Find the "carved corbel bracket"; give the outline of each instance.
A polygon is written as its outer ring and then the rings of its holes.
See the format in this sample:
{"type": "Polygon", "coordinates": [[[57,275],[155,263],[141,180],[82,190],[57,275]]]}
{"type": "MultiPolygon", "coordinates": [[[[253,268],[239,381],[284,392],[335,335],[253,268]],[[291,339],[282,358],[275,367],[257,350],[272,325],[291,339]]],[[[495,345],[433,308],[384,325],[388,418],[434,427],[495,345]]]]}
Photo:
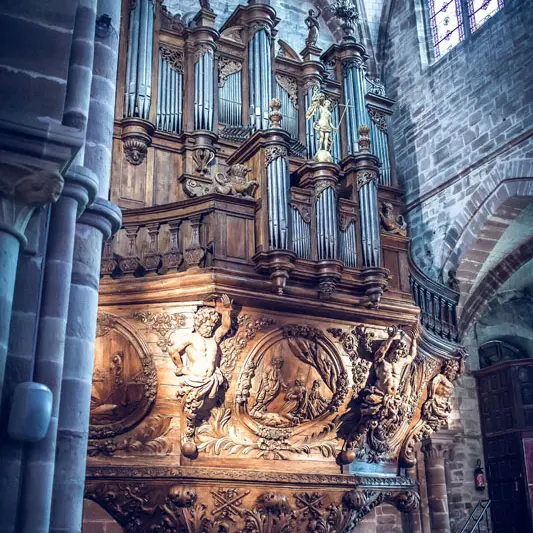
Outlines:
{"type": "Polygon", "coordinates": [[[361,270],[361,275],[365,289],[365,295],[367,298],[367,305],[372,308],[378,308],[382,296],[388,285],[389,270],[377,267],[368,267],[361,270]]]}
{"type": "Polygon", "coordinates": [[[253,259],[255,263],[255,268],[258,273],[268,273],[272,282],[273,291],[279,295],[283,295],[288,278],[294,267],[294,263],[296,256],[294,253],[287,250],[273,250],[266,252],[261,252],[255,255],[253,259]]]}
{"type": "Polygon", "coordinates": [[[124,153],[127,161],[133,165],[140,165],[145,160],[148,148],[151,144],[153,134],[155,129],[153,124],[145,120],[135,117],[129,117],[122,120],[122,139],[124,147],[124,153]]]}
{"type": "Polygon", "coordinates": [[[333,294],[336,290],[338,282],[341,278],[343,267],[343,262],[338,260],[321,260],[316,265],[316,270],[318,278],[318,291],[320,299],[326,300],[330,299],[333,294]]]}

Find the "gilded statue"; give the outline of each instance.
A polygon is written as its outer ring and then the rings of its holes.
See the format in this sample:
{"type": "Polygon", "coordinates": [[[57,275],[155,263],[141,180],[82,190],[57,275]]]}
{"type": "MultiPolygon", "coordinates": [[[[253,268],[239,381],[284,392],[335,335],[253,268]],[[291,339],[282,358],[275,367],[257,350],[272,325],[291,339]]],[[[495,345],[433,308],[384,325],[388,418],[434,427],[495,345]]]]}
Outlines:
{"type": "Polygon", "coordinates": [[[308,15],[304,21],[308,29],[308,36],[305,42],[307,47],[316,46],[317,41],[320,27],[319,18],[322,12],[319,7],[317,13],[312,9],[309,10],[308,15]]]}
{"type": "Polygon", "coordinates": [[[386,233],[395,234],[406,236],[407,232],[407,226],[404,219],[402,215],[395,216],[393,205],[389,202],[383,202],[381,207],[380,218],[381,224],[383,229],[386,233]]]}
{"type": "Polygon", "coordinates": [[[220,357],[220,343],[231,328],[232,300],[226,295],[222,295],[220,301],[216,303],[215,308],[205,306],[201,307],[195,312],[193,321],[194,327],[193,331],[176,346],[169,349],[169,354],[176,367],[175,373],[178,377],[178,390],[176,394],[179,398],[185,396],[185,405],[184,410],[187,422],[186,433],[187,442],[183,445],[183,453],[187,456],[194,456],[197,450],[193,442],[197,417],[200,410],[208,399],[214,400],[219,392],[225,385],[225,379],[219,367],[220,357]],[[187,356],[185,364],[182,355],[187,356]]]}
{"type": "Polygon", "coordinates": [[[315,162],[332,162],[331,148],[332,144],[332,131],[336,132],[339,128],[334,126],[332,122],[332,110],[333,104],[331,100],[326,97],[326,95],[319,90],[318,85],[316,85],[313,92],[312,101],[306,112],[306,119],[310,119],[318,111],[319,115],[318,119],[313,126],[318,133],[318,149],[314,157],[315,162]]]}

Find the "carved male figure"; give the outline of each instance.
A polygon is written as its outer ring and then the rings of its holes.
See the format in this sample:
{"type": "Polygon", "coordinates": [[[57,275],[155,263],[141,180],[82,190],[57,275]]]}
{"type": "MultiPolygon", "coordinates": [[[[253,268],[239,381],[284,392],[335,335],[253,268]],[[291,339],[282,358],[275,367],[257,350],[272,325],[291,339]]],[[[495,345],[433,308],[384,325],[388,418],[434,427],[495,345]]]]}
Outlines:
{"type": "Polygon", "coordinates": [[[255,403],[250,412],[252,416],[260,415],[265,412],[269,404],[273,402],[278,395],[285,386],[282,381],[281,376],[281,368],[283,367],[284,361],[282,357],[278,355],[272,357],[270,366],[267,369],[261,380],[255,403]]]}
{"type": "Polygon", "coordinates": [[[440,373],[431,380],[429,396],[422,409],[423,416],[433,429],[438,429],[441,425],[445,423],[451,410],[450,399],[453,393],[454,387],[454,382],[462,370],[462,361],[451,359],[444,363],[440,373]]]}
{"type": "Polygon", "coordinates": [[[198,412],[204,404],[206,399],[214,399],[226,380],[218,367],[219,361],[219,345],[231,326],[232,300],[226,295],[222,295],[221,301],[217,303],[215,309],[206,306],[198,309],[194,315],[194,331],[175,347],[169,348],[169,354],[177,368],[175,373],[179,378],[177,396],[180,397],[186,394],[185,411],[187,418],[187,436],[189,440],[194,436],[196,417],[198,412]],[[187,357],[184,365],[183,355],[187,357]]]}

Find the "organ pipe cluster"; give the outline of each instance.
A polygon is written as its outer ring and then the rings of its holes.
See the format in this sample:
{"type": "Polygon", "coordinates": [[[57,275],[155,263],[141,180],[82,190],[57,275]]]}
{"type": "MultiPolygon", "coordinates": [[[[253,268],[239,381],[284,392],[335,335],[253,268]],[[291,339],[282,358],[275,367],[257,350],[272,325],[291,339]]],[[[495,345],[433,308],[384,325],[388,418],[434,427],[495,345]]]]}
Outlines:
{"type": "Polygon", "coordinates": [[[242,73],[239,71],[228,76],[224,81],[223,85],[219,87],[219,121],[224,124],[229,126],[236,127],[242,126],[242,73]]]}
{"type": "Polygon", "coordinates": [[[345,103],[349,105],[346,112],[347,144],[349,154],[354,154],[358,152],[357,137],[358,128],[364,124],[368,124],[370,120],[365,104],[366,80],[362,64],[361,63],[352,60],[343,62],[343,86],[345,103]]]}
{"type": "Polygon", "coordinates": [[[337,259],[338,236],[337,205],[335,193],[331,186],[321,192],[316,202],[316,227],[318,259],[320,260],[337,259]]]}
{"type": "Polygon", "coordinates": [[[183,73],[172,67],[163,57],[159,50],[157,103],[156,118],[156,125],[158,129],[171,132],[178,133],[182,131],[183,109],[183,73]]]}
{"type": "Polygon", "coordinates": [[[310,226],[308,222],[306,222],[300,213],[296,208],[292,207],[291,209],[292,235],[292,249],[298,257],[309,259],[311,255],[310,238],[310,226]]]}
{"type": "Polygon", "coordinates": [[[370,133],[372,140],[372,152],[379,158],[381,163],[380,174],[380,183],[389,186],[391,185],[391,174],[388,144],[388,137],[386,131],[375,123],[374,120],[370,120],[370,133]]]}
{"type": "Polygon", "coordinates": [[[268,115],[269,111],[269,104],[272,94],[272,71],[270,41],[270,36],[266,29],[262,28],[255,32],[253,37],[248,43],[249,59],[250,103],[250,124],[257,129],[267,129],[269,125],[268,115]]]}
{"type": "Polygon", "coordinates": [[[267,186],[268,208],[269,230],[269,241],[271,249],[281,249],[285,250],[289,249],[289,202],[290,180],[289,171],[287,162],[283,156],[279,155],[270,161],[267,167],[267,186]]]}
{"type": "Polygon", "coordinates": [[[194,105],[194,128],[198,130],[213,130],[214,120],[214,56],[213,52],[210,48],[206,47],[197,51],[197,56],[194,66],[195,94],[194,105]]]}
{"type": "Polygon", "coordinates": [[[125,116],[130,117],[139,117],[148,121],[151,100],[152,80],[152,70],[154,15],[154,4],[152,0],[137,0],[134,8],[129,11],[128,49],[126,72],[125,116]]]}
{"type": "Polygon", "coordinates": [[[375,180],[371,180],[361,186],[358,193],[359,197],[361,224],[361,232],[363,259],[363,265],[366,267],[380,267],[380,227],[378,207],[377,186],[375,180]]]}
{"type": "Polygon", "coordinates": [[[291,138],[298,139],[298,110],[291,99],[289,93],[277,83],[276,84],[277,93],[276,96],[280,100],[283,115],[282,128],[290,134],[291,138]]]}
{"type": "Polygon", "coordinates": [[[345,266],[355,268],[357,265],[357,251],[356,228],[355,223],[351,222],[344,231],[339,231],[340,243],[340,247],[341,259],[345,265],[345,266]]]}

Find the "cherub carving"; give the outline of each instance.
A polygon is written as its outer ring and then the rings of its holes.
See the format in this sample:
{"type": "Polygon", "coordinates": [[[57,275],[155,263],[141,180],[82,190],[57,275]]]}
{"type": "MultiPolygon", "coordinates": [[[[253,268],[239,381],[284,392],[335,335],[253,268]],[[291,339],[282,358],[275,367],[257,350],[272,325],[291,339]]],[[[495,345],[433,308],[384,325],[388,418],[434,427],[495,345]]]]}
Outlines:
{"type": "Polygon", "coordinates": [[[250,415],[258,417],[262,416],[266,411],[269,404],[273,402],[280,393],[286,387],[281,378],[281,372],[284,362],[283,358],[279,354],[272,357],[270,365],[266,370],[261,380],[254,406],[250,411],[250,415]]]}
{"type": "Polygon", "coordinates": [[[252,170],[241,163],[230,166],[226,173],[227,174],[218,173],[215,178],[216,182],[215,187],[216,192],[223,194],[249,199],[253,199],[256,190],[259,184],[256,180],[247,181],[247,174],[252,170]]]}
{"type": "Polygon", "coordinates": [[[186,437],[189,442],[183,449],[184,455],[195,455],[196,447],[192,441],[194,437],[198,413],[207,399],[215,399],[218,393],[225,384],[225,379],[219,367],[220,353],[220,343],[231,327],[231,321],[232,301],[227,295],[223,295],[214,308],[206,306],[199,308],[194,315],[194,331],[175,347],[169,348],[169,354],[177,368],[175,373],[178,377],[178,389],[176,395],[180,398],[185,396],[185,402],[184,411],[186,415],[186,437]],[[183,355],[187,357],[184,365],[183,355]]]}
{"type": "Polygon", "coordinates": [[[380,218],[382,227],[385,232],[393,234],[398,234],[406,237],[407,227],[404,219],[402,215],[395,216],[394,211],[393,205],[389,202],[382,202],[382,208],[380,214],[380,218]]]}
{"type": "Polygon", "coordinates": [[[462,372],[463,360],[451,359],[446,361],[443,365],[440,373],[432,379],[430,386],[428,398],[422,408],[422,416],[430,427],[434,430],[438,429],[445,424],[451,411],[450,399],[453,393],[455,380],[462,372]]]}
{"type": "Polygon", "coordinates": [[[319,22],[319,18],[322,12],[320,7],[315,15],[315,10],[311,9],[307,12],[309,13],[304,22],[308,28],[308,36],[305,42],[307,46],[311,47],[316,45],[318,37],[320,26],[319,22]]]}

